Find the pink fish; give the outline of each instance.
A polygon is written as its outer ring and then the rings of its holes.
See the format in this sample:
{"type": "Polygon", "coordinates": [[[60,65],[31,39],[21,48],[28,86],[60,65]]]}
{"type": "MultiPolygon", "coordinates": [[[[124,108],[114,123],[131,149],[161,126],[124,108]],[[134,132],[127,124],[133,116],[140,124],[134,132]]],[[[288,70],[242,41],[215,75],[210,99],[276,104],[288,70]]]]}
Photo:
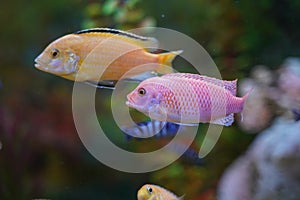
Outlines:
{"type": "Polygon", "coordinates": [[[242,97],[236,97],[236,88],[237,80],[231,81],[225,81],[196,74],[182,73],[175,73],[147,79],[140,83],[131,93],[127,95],[127,106],[134,108],[139,111],[156,120],[185,124],[212,123],[221,125],[230,126],[234,121],[234,113],[240,113],[243,109],[245,101],[249,93],[242,97]]]}

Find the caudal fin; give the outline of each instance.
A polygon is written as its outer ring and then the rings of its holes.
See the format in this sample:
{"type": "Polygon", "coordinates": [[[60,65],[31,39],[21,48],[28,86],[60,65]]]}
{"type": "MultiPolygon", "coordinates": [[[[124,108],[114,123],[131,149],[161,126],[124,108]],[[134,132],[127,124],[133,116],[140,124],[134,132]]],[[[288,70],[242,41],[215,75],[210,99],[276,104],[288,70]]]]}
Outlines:
{"type": "Polygon", "coordinates": [[[179,51],[175,51],[159,54],[158,57],[158,63],[160,64],[156,71],[161,74],[166,74],[173,73],[174,71],[172,67],[172,62],[176,56],[182,53],[184,51],[180,50],[177,50],[179,51]]]}

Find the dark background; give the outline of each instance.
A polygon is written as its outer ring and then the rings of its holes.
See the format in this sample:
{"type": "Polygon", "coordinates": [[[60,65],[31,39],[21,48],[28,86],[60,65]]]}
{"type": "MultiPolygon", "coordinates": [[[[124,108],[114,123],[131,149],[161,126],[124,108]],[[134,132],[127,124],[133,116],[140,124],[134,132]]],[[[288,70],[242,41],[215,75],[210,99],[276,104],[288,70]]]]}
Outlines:
{"type": "MultiPolygon", "coordinates": [[[[0,36],[0,79],[1,83],[0,94],[0,199],[29,199],[36,198],[59,199],[136,199],[136,192],[141,185],[148,182],[158,184],[170,189],[179,195],[186,194],[186,199],[215,199],[216,189],[218,181],[224,170],[238,155],[242,154],[254,137],[244,132],[236,125],[224,129],[221,138],[212,152],[208,156],[204,167],[195,165],[179,160],[167,167],[156,172],[141,174],[130,174],[117,171],[103,165],[90,155],[83,146],[77,134],[72,117],[72,82],[34,69],[34,58],[53,40],[66,34],[90,27],[110,27],[124,30],[145,26],[157,26],[177,30],[195,39],[207,50],[216,63],[224,79],[246,78],[254,65],[263,64],[275,70],[287,56],[298,56],[300,51],[300,17],[299,13],[300,2],[296,0],[286,1],[272,0],[250,1],[239,1],[223,0],[217,1],[203,0],[172,1],[146,0],[108,0],[104,1],[62,0],[26,1],[16,0],[1,2],[0,21],[1,27],[0,36]]],[[[97,110],[110,116],[110,91],[98,91],[102,101],[97,101],[97,110]]],[[[128,145],[115,125],[108,120],[104,122],[111,133],[111,137],[121,145],[128,145]]],[[[131,143],[137,151],[144,145],[157,146],[158,141],[140,142],[136,141],[131,143]]],[[[201,144],[201,130],[205,130],[206,125],[200,125],[197,145],[201,144]]]]}

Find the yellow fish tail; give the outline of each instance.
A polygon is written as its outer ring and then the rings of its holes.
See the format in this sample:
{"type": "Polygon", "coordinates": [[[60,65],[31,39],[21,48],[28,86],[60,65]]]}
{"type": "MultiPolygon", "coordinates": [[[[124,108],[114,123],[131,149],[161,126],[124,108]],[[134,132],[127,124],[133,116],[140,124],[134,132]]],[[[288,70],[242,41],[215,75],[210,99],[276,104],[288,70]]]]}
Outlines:
{"type": "Polygon", "coordinates": [[[167,74],[172,73],[175,71],[172,68],[172,62],[176,56],[182,53],[183,51],[181,50],[177,50],[179,51],[173,51],[165,53],[159,54],[158,57],[158,62],[160,65],[156,71],[161,74],[167,74]],[[167,66],[169,67],[166,67],[167,66]]]}

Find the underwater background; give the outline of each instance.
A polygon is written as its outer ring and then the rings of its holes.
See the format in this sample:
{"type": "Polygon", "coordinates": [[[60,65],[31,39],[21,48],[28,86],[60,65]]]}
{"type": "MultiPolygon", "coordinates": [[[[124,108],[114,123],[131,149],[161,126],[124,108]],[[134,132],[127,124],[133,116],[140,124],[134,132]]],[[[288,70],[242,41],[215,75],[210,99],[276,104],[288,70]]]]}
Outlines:
{"type": "MultiPolygon", "coordinates": [[[[237,191],[231,191],[225,186],[236,183],[226,179],[228,175],[232,163],[239,164],[236,160],[244,160],[243,155],[252,156],[249,162],[240,162],[242,166],[253,166],[240,171],[238,177],[247,174],[262,181],[251,182],[246,178],[236,182],[245,184],[243,188],[253,188],[246,184],[257,185],[256,192],[244,191],[246,199],[299,199],[296,188],[300,188],[300,139],[299,115],[300,105],[300,17],[299,13],[300,2],[296,0],[284,1],[269,0],[253,1],[222,0],[218,1],[200,0],[175,1],[141,0],[64,0],[26,1],[17,0],[2,2],[0,10],[1,37],[0,60],[0,199],[136,199],[137,190],[145,183],[151,183],[163,186],[180,196],[185,194],[185,199],[201,199],[205,200],[224,199],[242,199],[237,196],[231,196],[237,191]],[[238,79],[240,96],[253,87],[253,94],[248,101],[243,123],[238,117],[233,126],[224,128],[220,139],[210,154],[206,157],[204,166],[181,159],[158,171],[141,174],[133,174],[117,171],[102,164],[87,151],[81,142],[74,125],[72,113],[72,96],[73,82],[34,69],[34,58],[53,40],[66,34],[93,27],[109,27],[124,30],[147,26],[154,26],[172,29],[183,33],[191,37],[204,47],[214,60],[225,80],[238,79]],[[281,187],[272,186],[264,177],[264,170],[269,171],[272,182],[280,181],[281,187]],[[272,145],[264,144],[259,138],[278,136],[272,145]],[[294,178],[281,180],[277,177],[288,171],[287,176],[294,178]],[[267,168],[275,169],[272,174],[267,168]],[[268,163],[264,166],[265,159],[269,159],[268,163]],[[275,195],[276,189],[281,195],[275,195]],[[277,152],[276,146],[281,146],[277,152]]],[[[107,136],[116,144],[126,148],[129,144],[123,134],[113,121],[111,110],[111,90],[97,90],[96,107],[100,122],[106,131],[107,136]]],[[[166,143],[168,139],[152,139],[148,141],[130,141],[131,148],[137,152],[142,152],[152,148],[157,148],[166,143]]],[[[199,148],[208,125],[200,124],[196,141],[192,146],[199,148]]],[[[175,60],[175,66],[181,65],[178,70],[184,72],[194,72],[175,60]]]]}

